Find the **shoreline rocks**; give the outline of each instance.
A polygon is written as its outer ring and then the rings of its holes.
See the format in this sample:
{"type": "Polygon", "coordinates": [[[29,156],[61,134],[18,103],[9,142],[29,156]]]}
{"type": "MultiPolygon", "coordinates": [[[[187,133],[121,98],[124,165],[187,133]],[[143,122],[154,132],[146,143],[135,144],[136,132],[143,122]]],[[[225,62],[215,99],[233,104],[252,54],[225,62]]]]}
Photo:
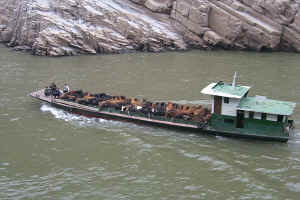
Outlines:
{"type": "Polygon", "coordinates": [[[300,27],[299,0],[182,0],[67,0],[63,1],[57,0],[0,0],[1,5],[0,12],[0,41],[17,50],[30,51],[33,55],[56,56],[61,56],[82,54],[115,53],[138,51],[160,52],[165,51],[195,49],[212,49],[217,48],[262,51],[291,51],[300,52],[300,27]]]}

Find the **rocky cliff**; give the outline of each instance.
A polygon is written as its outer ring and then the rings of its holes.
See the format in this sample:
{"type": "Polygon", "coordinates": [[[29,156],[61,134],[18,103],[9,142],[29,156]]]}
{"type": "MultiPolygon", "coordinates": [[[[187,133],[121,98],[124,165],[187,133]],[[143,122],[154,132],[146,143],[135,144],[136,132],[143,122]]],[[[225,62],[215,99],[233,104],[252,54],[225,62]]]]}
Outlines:
{"type": "Polygon", "coordinates": [[[61,56],[66,55],[75,55],[81,53],[95,54],[100,53],[118,53],[134,51],[143,51],[158,52],[168,50],[184,50],[192,48],[209,49],[213,48],[278,51],[279,50],[300,52],[300,27],[299,0],[191,0],[63,0],[0,0],[1,5],[0,12],[0,41],[17,50],[28,50],[37,55],[61,56]]]}

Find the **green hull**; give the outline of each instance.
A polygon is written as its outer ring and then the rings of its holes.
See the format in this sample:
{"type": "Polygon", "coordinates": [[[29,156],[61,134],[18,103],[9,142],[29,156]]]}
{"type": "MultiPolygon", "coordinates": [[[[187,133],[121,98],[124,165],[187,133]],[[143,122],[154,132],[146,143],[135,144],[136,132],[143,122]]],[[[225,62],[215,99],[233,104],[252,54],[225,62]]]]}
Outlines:
{"type": "Polygon", "coordinates": [[[228,135],[233,136],[237,135],[247,137],[251,137],[268,139],[273,140],[287,141],[291,135],[287,132],[285,127],[289,126],[287,122],[280,122],[263,120],[255,119],[244,119],[243,128],[236,128],[237,122],[236,117],[226,116],[219,115],[213,114],[210,120],[210,129],[218,132],[222,132],[222,135],[228,135]]]}

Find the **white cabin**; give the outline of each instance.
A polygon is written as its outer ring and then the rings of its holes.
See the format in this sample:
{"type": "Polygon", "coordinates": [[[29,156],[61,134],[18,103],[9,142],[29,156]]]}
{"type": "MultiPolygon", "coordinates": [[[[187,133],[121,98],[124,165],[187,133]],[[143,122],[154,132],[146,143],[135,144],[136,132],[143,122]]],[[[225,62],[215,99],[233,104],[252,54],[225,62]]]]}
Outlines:
{"type": "Polygon", "coordinates": [[[241,101],[245,96],[246,98],[250,88],[249,86],[237,86],[230,84],[225,83],[220,81],[220,82],[216,83],[212,83],[210,84],[201,91],[201,93],[209,95],[211,95],[212,99],[212,113],[218,114],[220,115],[233,116],[233,117],[237,116],[237,109],[239,106],[241,101]]]}
{"type": "MultiPolygon", "coordinates": [[[[292,113],[297,103],[269,99],[263,96],[248,97],[248,93],[250,88],[249,86],[243,86],[232,84],[225,83],[221,81],[217,83],[211,83],[200,92],[211,96],[212,100],[212,114],[214,114],[228,118],[228,117],[232,117],[232,119],[236,119],[236,128],[244,128],[244,120],[250,119],[254,119],[267,121],[280,122],[287,122],[289,117],[292,113]]],[[[229,121],[224,118],[224,122],[229,121]]],[[[232,123],[233,123],[233,120],[228,120],[232,123]]]]}

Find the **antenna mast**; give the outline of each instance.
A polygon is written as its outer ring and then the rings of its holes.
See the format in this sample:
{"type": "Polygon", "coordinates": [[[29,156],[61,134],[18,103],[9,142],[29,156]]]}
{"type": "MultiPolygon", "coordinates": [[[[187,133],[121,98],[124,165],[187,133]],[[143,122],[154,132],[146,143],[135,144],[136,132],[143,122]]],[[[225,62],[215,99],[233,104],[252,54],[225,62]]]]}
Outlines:
{"type": "Polygon", "coordinates": [[[232,83],[232,87],[235,88],[236,84],[237,74],[237,72],[235,72],[232,83]]]}

